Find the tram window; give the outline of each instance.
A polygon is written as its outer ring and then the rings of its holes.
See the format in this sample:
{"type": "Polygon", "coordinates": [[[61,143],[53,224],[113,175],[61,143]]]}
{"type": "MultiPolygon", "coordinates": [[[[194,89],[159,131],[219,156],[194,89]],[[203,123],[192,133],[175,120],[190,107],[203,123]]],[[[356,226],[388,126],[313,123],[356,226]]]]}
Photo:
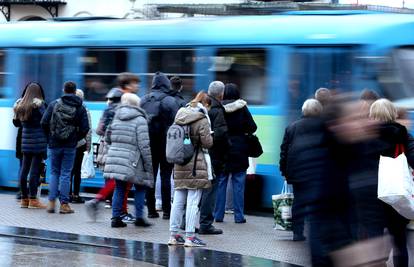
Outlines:
{"type": "Polygon", "coordinates": [[[110,89],[116,86],[116,79],[119,73],[127,71],[127,51],[119,49],[88,49],[83,57],[79,58],[84,67],[84,72],[82,73],[84,81],[83,88],[85,95],[85,101],[105,101],[105,96],[110,89]]]}
{"type": "Polygon", "coordinates": [[[4,51],[0,51],[0,98],[5,98],[4,90],[5,84],[5,79],[7,74],[5,71],[5,57],[6,55],[4,51]]]}
{"type": "Polygon", "coordinates": [[[194,71],[194,58],[195,54],[193,49],[150,49],[148,59],[148,71],[150,76],[148,80],[147,78],[148,83],[147,88],[151,88],[151,85],[153,74],[158,71],[162,71],[164,73],[170,78],[173,76],[178,76],[183,80],[183,85],[182,96],[188,101],[194,96],[193,89],[195,83],[194,79],[196,75],[193,71],[194,71]]]}
{"type": "MultiPolygon", "coordinates": [[[[396,50],[391,57],[384,57],[382,64],[377,64],[378,80],[385,98],[386,97],[392,100],[406,99],[409,98],[414,99],[414,93],[414,48],[409,47],[396,50]]],[[[410,108],[412,108],[412,101],[410,101],[410,108]]]]}
{"type": "Polygon", "coordinates": [[[235,83],[239,88],[241,97],[251,104],[262,104],[265,102],[266,92],[266,51],[263,49],[219,49],[215,58],[214,56],[210,71],[215,71],[216,80],[219,80],[225,83],[235,83]]]}

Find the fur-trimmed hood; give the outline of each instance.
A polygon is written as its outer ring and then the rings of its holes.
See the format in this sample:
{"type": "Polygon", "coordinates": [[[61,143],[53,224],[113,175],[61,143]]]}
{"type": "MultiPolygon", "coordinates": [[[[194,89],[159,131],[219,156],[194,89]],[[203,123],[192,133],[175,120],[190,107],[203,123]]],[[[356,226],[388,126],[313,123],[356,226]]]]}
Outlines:
{"type": "Polygon", "coordinates": [[[223,103],[224,108],[226,113],[231,113],[243,108],[243,107],[247,106],[247,102],[245,100],[239,99],[237,100],[224,100],[223,103]]]}

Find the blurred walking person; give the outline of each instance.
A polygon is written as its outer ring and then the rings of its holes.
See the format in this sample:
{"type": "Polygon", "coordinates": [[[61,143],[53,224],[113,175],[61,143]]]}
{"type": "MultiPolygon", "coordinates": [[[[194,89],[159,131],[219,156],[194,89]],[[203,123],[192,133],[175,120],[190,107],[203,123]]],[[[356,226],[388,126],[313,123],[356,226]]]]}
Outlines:
{"type": "Polygon", "coordinates": [[[207,101],[208,97],[204,92],[199,92],[195,99],[191,101],[187,107],[182,108],[178,111],[175,119],[175,123],[184,127],[189,127],[190,136],[191,142],[195,148],[194,155],[189,163],[182,165],[174,164],[174,195],[171,213],[170,226],[171,236],[168,245],[182,245],[190,247],[198,247],[207,245],[195,235],[195,229],[198,217],[197,218],[198,208],[203,190],[212,187],[209,178],[209,171],[211,174],[211,164],[207,162],[205,155],[206,151],[212,146],[213,142],[207,109],[203,106],[203,102],[207,101]],[[185,210],[185,239],[179,233],[183,218],[184,210],[185,210]]]}
{"type": "Polygon", "coordinates": [[[127,225],[121,220],[122,208],[128,183],[135,185],[135,202],[136,216],[135,225],[144,227],[151,226],[144,218],[144,205],[146,188],[154,188],[154,182],[151,153],[148,128],[148,124],[145,112],[140,107],[140,100],[137,95],[129,93],[124,93],[121,99],[121,103],[116,112],[113,121],[109,127],[107,136],[106,136],[108,144],[110,145],[104,170],[104,177],[115,179],[116,186],[113,199],[112,216],[111,227],[124,227],[127,225]]]}
{"type": "Polygon", "coordinates": [[[245,223],[244,210],[244,198],[246,171],[249,167],[247,139],[247,134],[252,134],[258,129],[247,107],[247,102],[241,99],[239,91],[235,84],[230,83],[225,85],[224,95],[222,103],[225,110],[225,118],[228,130],[228,137],[230,145],[228,152],[228,157],[225,168],[225,175],[219,177],[218,183],[216,207],[215,208],[215,222],[223,222],[225,212],[226,200],[226,191],[229,178],[232,181],[233,197],[234,219],[235,223],[245,223]]]}
{"type": "Polygon", "coordinates": [[[15,115],[13,122],[15,126],[22,129],[21,143],[22,163],[19,178],[19,182],[21,194],[21,207],[24,208],[42,209],[47,208],[37,198],[37,194],[39,183],[41,162],[46,158],[47,146],[47,138],[40,124],[42,117],[46,109],[43,90],[40,84],[31,81],[24,90],[24,95],[14,108],[15,115]],[[27,187],[27,177],[30,172],[29,185],[29,190],[27,187]]]}

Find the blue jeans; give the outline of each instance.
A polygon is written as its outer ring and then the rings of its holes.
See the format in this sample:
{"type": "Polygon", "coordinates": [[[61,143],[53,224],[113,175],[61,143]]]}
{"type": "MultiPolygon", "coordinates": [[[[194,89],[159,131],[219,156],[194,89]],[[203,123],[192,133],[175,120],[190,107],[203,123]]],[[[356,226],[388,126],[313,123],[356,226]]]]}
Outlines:
{"type": "Polygon", "coordinates": [[[215,216],[214,216],[217,221],[223,221],[224,217],[226,200],[226,191],[229,177],[231,176],[232,182],[233,192],[233,196],[234,218],[235,222],[240,222],[244,220],[244,199],[245,183],[246,173],[244,170],[243,172],[231,173],[227,175],[221,175],[217,177],[218,181],[218,186],[215,211],[215,216]]]}
{"type": "MultiPolygon", "coordinates": [[[[112,218],[120,217],[124,213],[122,208],[126,189],[128,183],[124,181],[119,180],[115,180],[116,184],[112,202],[112,218]]],[[[136,212],[136,218],[144,218],[144,204],[146,189],[147,187],[134,184],[135,190],[135,194],[134,201],[136,212]]]]}
{"type": "Polygon", "coordinates": [[[75,157],[76,152],[76,148],[49,148],[49,156],[51,164],[51,178],[49,182],[49,200],[54,201],[58,197],[62,204],[69,203],[69,194],[71,174],[75,157]]]}

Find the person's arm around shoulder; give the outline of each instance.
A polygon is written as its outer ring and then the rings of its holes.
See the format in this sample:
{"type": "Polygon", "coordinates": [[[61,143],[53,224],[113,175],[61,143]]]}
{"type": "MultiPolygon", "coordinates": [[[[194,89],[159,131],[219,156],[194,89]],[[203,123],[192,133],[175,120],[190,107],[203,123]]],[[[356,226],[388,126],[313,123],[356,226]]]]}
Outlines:
{"type": "Polygon", "coordinates": [[[138,147],[143,160],[144,168],[149,177],[147,178],[151,179],[154,179],[152,163],[152,159],[150,143],[149,134],[148,123],[146,119],[142,117],[138,118],[137,126],[136,135],[138,147]]]}

